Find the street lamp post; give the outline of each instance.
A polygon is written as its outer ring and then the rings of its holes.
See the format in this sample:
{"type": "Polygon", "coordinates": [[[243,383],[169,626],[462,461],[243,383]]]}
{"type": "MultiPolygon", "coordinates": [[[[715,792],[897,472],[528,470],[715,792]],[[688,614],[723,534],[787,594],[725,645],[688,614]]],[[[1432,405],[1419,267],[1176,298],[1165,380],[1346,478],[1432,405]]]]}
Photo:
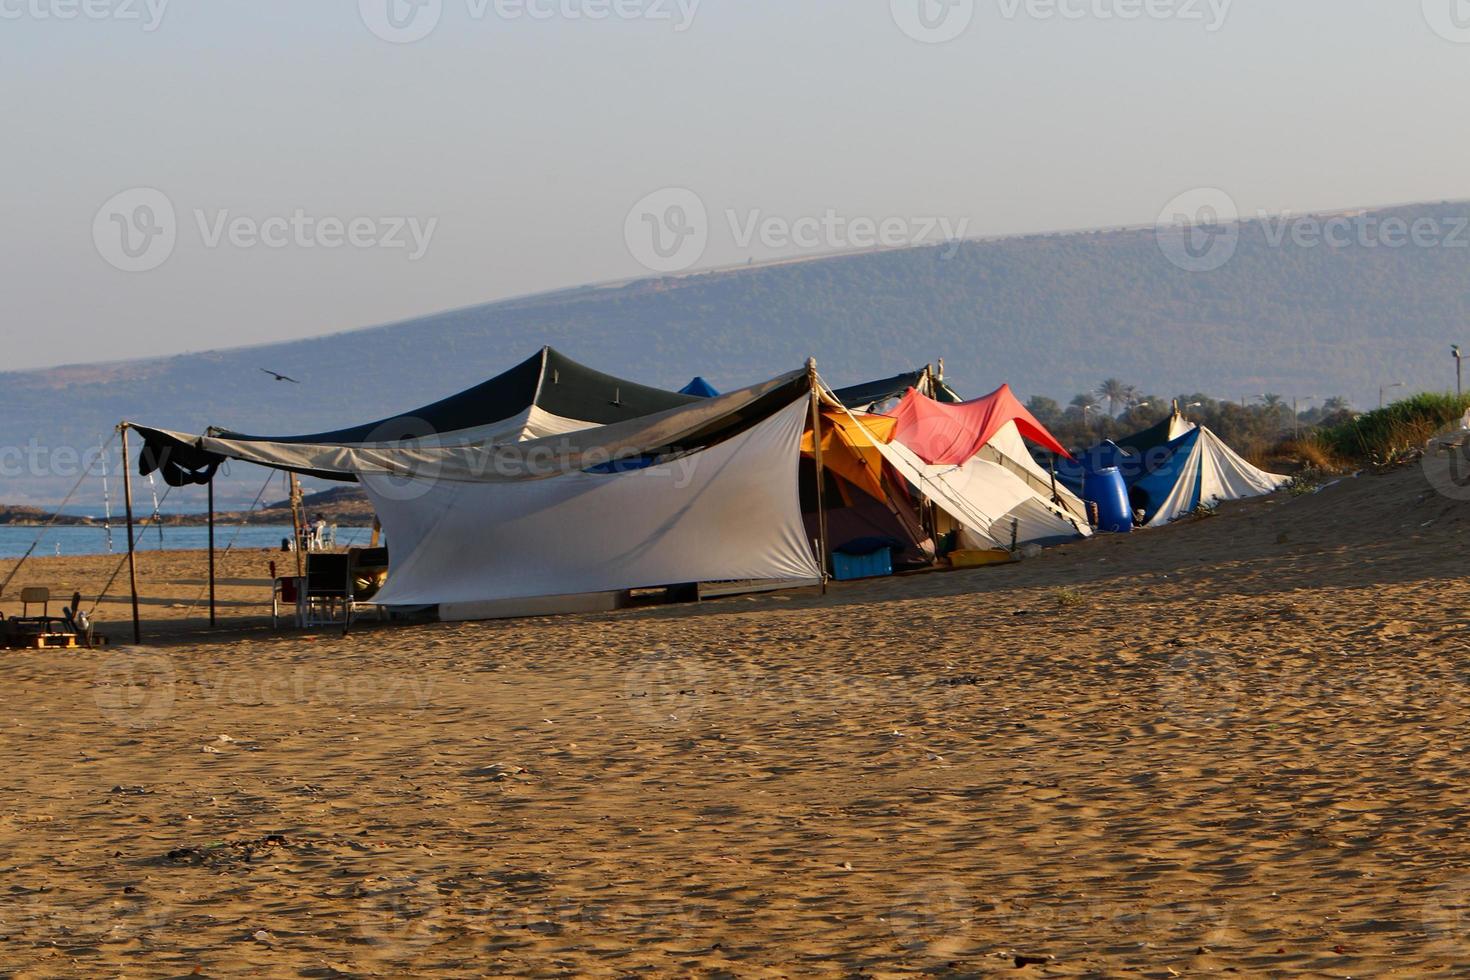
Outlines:
{"type": "Polygon", "coordinates": [[[1458,343],[1451,345],[1452,355],[1455,359],[1456,363],[1457,385],[1456,390],[1457,398],[1463,398],[1463,384],[1462,363],[1464,356],[1458,343]]]}
{"type": "Polygon", "coordinates": [[[1385,401],[1386,391],[1395,388],[1405,387],[1404,381],[1381,386],[1379,391],[1380,395],[1380,403],[1379,407],[1381,411],[1385,406],[1385,401]]]}

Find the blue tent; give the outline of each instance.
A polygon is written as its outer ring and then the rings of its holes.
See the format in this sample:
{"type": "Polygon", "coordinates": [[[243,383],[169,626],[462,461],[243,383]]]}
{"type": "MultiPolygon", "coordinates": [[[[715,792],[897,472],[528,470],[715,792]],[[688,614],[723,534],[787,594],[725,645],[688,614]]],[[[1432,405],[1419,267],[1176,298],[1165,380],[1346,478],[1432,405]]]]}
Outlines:
{"type": "Polygon", "coordinates": [[[1203,430],[1197,428],[1164,446],[1162,451],[1168,453],[1150,466],[1145,474],[1129,481],[1129,498],[1133,507],[1144,512],[1144,524],[1153,522],[1163,507],[1178,490],[1183,492],[1173,506],[1181,513],[1192,513],[1202,501],[1202,468],[1190,465],[1203,430]],[[1180,487],[1180,481],[1187,478],[1191,481],[1188,487],[1180,487]]]}
{"type": "Polygon", "coordinates": [[[713,398],[721,393],[702,377],[698,376],[678,392],[682,394],[705,398],[713,398]]]}
{"type": "Polygon", "coordinates": [[[1201,504],[1243,499],[1273,492],[1286,483],[1286,478],[1262,471],[1233,452],[1224,442],[1207,429],[1195,426],[1168,442],[1148,444],[1146,449],[1104,442],[1085,452],[1077,462],[1058,460],[1057,479],[1071,488],[1080,488],[1088,473],[1115,466],[1122,475],[1132,509],[1143,514],[1144,525],[1159,526],[1194,512],[1201,504]]]}
{"type": "MultiPolygon", "coordinates": [[[[1150,447],[1146,453],[1106,440],[1077,455],[1074,460],[1058,459],[1055,464],[1058,480],[1079,495],[1085,496],[1084,486],[1088,473],[1095,473],[1108,468],[1117,468],[1128,490],[1131,507],[1144,512],[1144,523],[1151,522],[1162,505],[1174,491],[1190,460],[1199,438],[1199,430],[1195,429],[1173,441],[1150,447]]],[[[1198,504],[1199,490],[1195,487],[1191,509],[1198,504]]],[[[1200,476],[1197,470],[1193,475],[1197,484],[1200,476]]]]}
{"type": "Polygon", "coordinates": [[[1126,485],[1130,485],[1141,473],[1141,456],[1110,440],[1106,440],[1088,449],[1077,453],[1071,460],[1060,456],[1054,460],[1057,480],[1078,495],[1082,496],[1087,474],[1110,468],[1117,468],[1123,476],[1126,485]]]}

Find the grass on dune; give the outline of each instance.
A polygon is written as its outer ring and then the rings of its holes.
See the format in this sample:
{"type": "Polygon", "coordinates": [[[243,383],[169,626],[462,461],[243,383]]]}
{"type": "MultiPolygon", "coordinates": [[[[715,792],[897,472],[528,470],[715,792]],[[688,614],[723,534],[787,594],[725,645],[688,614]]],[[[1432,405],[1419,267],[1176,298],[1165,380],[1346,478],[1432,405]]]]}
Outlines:
{"type": "Polygon", "coordinates": [[[1463,417],[1470,405],[1470,397],[1444,393],[1423,393],[1364,414],[1348,422],[1320,433],[1317,448],[1337,457],[1380,465],[1387,464],[1413,450],[1420,448],[1439,431],[1463,417]]]}

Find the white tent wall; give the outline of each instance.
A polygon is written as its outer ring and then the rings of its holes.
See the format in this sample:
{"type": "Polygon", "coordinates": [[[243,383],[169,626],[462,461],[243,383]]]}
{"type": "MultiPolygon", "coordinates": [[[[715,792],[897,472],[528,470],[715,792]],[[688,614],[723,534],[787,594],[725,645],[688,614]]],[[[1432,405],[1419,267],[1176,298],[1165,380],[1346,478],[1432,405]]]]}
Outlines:
{"type": "Polygon", "coordinates": [[[985,501],[987,510],[1000,509],[999,517],[985,527],[974,527],[962,520],[961,543],[968,548],[1010,548],[1014,528],[1015,542],[1021,545],[1079,536],[1078,526],[1058,512],[1056,508],[1038,496],[1036,491],[1007,467],[976,457],[959,467],[932,467],[934,477],[967,501],[985,501]]]}
{"type": "Polygon", "coordinates": [[[1200,499],[1206,501],[1223,501],[1240,499],[1272,493],[1289,483],[1291,478],[1266,472],[1254,466],[1238,455],[1222,440],[1210,430],[1202,428],[1199,444],[1202,456],[1201,489],[1200,499]]]}
{"type": "Polygon", "coordinates": [[[654,467],[617,474],[570,473],[546,479],[506,483],[397,479],[375,473],[359,472],[387,533],[394,554],[391,576],[376,600],[385,605],[413,606],[583,594],[702,581],[753,579],[810,582],[822,576],[803,528],[798,483],[800,444],[810,403],[802,398],[737,436],[702,451],[654,467]]]}
{"type": "Polygon", "coordinates": [[[1021,544],[1063,537],[1085,536],[1091,532],[1086,524],[1075,524],[1060,513],[1027,482],[1010,469],[998,463],[976,457],[961,466],[929,465],[899,442],[885,444],[875,439],[874,444],[899,474],[965,528],[962,538],[968,547],[991,548],[1010,548],[1013,520],[1020,521],[1017,540],[1021,544]]]}
{"type": "Polygon", "coordinates": [[[1022,545],[1076,538],[1079,534],[1075,525],[1057,515],[1054,509],[1032,496],[1012,509],[983,536],[974,534],[967,527],[961,530],[959,541],[960,547],[966,549],[1009,549],[1011,545],[1011,530],[1014,522],[1016,530],[1016,544],[1022,545]]]}
{"type": "Polygon", "coordinates": [[[1034,491],[1050,502],[1055,488],[1055,495],[1061,502],[1061,507],[1080,524],[1088,524],[1088,515],[1085,503],[1070,490],[1055,480],[1032,456],[1015,422],[1011,421],[1004,425],[979,453],[978,457],[996,462],[1015,473],[1027,482],[1034,491]]]}
{"type": "Polygon", "coordinates": [[[1203,453],[1202,452],[1203,440],[1199,440],[1181,470],[1179,476],[1168,496],[1147,526],[1152,527],[1161,527],[1193,512],[1201,499],[1198,494],[1203,453]]]}
{"type": "Polygon", "coordinates": [[[1290,482],[1290,478],[1266,472],[1254,466],[1241,457],[1209,429],[1200,427],[1200,436],[1173,489],[1148,526],[1159,527],[1191,514],[1201,502],[1212,504],[1265,495],[1277,491],[1290,482]]]}

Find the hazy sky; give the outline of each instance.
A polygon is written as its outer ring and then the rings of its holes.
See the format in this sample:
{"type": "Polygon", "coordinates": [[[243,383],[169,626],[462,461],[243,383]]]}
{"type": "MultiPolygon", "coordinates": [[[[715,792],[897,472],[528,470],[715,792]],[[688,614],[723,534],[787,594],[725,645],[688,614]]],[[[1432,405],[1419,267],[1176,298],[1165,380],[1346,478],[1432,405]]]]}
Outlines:
{"type": "Polygon", "coordinates": [[[550,288],[644,275],[668,257],[649,250],[639,202],[654,195],[655,214],[674,231],[703,215],[701,248],[668,261],[713,265],[864,244],[863,221],[915,239],[1153,222],[1173,197],[1198,186],[1224,188],[1244,213],[1470,197],[1470,141],[1462,118],[1470,75],[1470,2],[1454,0],[1194,0],[360,0],[34,0],[31,0],[0,0],[0,80],[6,92],[0,172],[0,368],[201,350],[329,332],[550,288]]]}

